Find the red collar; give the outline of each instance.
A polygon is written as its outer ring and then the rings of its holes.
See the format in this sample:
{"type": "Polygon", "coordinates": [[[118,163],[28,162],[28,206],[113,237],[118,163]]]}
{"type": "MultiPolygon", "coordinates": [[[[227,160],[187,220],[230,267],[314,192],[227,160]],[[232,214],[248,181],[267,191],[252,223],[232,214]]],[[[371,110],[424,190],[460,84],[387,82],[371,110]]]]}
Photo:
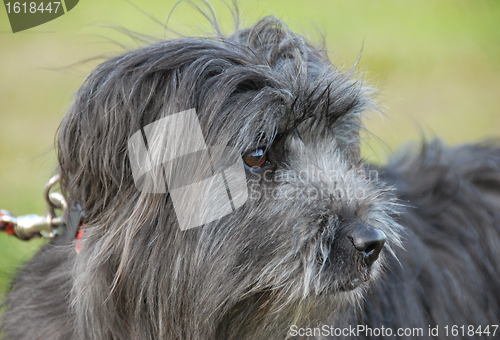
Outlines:
{"type": "Polygon", "coordinates": [[[78,228],[75,241],[75,249],[76,253],[80,253],[82,245],[84,232],[85,230],[84,224],[80,224],[82,225],[78,228]]]}
{"type": "MultiPolygon", "coordinates": [[[[9,222],[1,221],[0,219],[0,231],[4,232],[10,235],[15,235],[14,224],[9,222]]],[[[7,215],[0,212],[0,218],[7,215]]]]}

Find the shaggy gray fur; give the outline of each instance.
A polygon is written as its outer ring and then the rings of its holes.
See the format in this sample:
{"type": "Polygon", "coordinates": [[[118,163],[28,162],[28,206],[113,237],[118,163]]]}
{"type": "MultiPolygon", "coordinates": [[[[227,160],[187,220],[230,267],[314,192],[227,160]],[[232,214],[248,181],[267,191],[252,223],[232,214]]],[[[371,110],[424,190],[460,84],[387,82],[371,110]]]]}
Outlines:
{"type": "Polygon", "coordinates": [[[4,340],[95,339],[285,339],[291,325],[314,327],[320,324],[401,327],[498,324],[500,320],[500,217],[499,213],[500,149],[490,144],[447,149],[437,142],[424,146],[421,153],[406,153],[383,168],[370,167],[360,159],[359,142],[360,114],[373,107],[370,90],[352,73],[344,73],[330,63],[325,52],[296,35],[275,18],[264,18],[251,28],[241,30],[228,37],[166,40],[110,59],[96,68],[86,79],[61,124],[57,144],[62,189],[71,204],[82,204],[86,229],[81,252],[77,255],[73,245],[56,239],[48,244],[19,272],[4,303],[7,307],[2,326],[4,340]],[[198,228],[180,231],[169,195],[141,193],[134,184],[127,156],[127,140],[132,134],[161,117],[163,112],[173,113],[195,108],[208,145],[231,145],[243,154],[260,147],[267,151],[268,162],[258,170],[247,169],[250,200],[235,213],[198,228]],[[388,238],[378,261],[367,266],[348,237],[361,223],[383,231],[388,238]],[[379,177],[368,175],[378,170],[379,177]]]}

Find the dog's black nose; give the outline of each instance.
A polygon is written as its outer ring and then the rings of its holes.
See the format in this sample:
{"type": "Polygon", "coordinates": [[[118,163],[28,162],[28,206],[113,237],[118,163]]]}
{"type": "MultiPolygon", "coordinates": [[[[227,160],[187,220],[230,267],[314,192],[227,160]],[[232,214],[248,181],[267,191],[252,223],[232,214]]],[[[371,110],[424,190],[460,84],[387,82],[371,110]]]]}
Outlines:
{"type": "Polygon", "coordinates": [[[372,265],[377,259],[384,245],[386,240],[386,236],[384,232],[379,229],[375,228],[369,226],[364,224],[360,224],[355,227],[353,231],[348,237],[352,242],[354,246],[357,250],[363,254],[366,265],[372,265]]]}

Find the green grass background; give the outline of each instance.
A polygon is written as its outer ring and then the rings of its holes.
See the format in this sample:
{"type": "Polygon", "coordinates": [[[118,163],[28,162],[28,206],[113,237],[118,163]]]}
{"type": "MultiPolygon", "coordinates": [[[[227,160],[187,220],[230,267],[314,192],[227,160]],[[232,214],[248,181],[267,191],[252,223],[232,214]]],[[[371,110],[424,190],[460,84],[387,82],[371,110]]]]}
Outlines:
{"type": "MultiPolygon", "coordinates": [[[[283,19],[293,28],[319,41],[318,29],[323,32],[333,62],[349,69],[363,50],[358,69],[365,73],[365,78],[371,85],[381,89],[378,99],[384,109],[385,117],[375,114],[366,117],[366,125],[373,135],[367,135],[362,149],[365,157],[374,162],[382,162],[404,141],[418,141],[421,137],[438,135],[450,145],[500,136],[500,1],[422,0],[417,1],[395,0],[308,0],[273,0],[257,1],[241,0],[242,23],[247,26],[262,16],[273,14],[283,19]]],[[[133,48],[138,46],[133,39],[108,27],[117,25],[143,33],[163,37],[164,29],[140,10],[164,22],[177,1],[156,1],[82,0],[72,11],[53,21],[29,30],[13,34],[10,29],[5,8],[0,8],[0,207],[16,214],[43,213],[42,188],[55,167],[54,138],[59,123],[72,100],[72,94],[79,86],[85,76],[100,61],[80,62],[102,54],[113,55],[123,50],[112,39],[133,48]]],[[[1,233],[0,238],[0,300],[14,271],[43,244],[39,239],[25,243],[1,233]]],[[[205,20],[184,2],[173,13],[170,26],[186,33],[199,34],[203,30],[211,30],[205,20]]],[[[227,9],[220,1],[212,0],[226,32],[231,32],[231,18],[227,9]]]]}

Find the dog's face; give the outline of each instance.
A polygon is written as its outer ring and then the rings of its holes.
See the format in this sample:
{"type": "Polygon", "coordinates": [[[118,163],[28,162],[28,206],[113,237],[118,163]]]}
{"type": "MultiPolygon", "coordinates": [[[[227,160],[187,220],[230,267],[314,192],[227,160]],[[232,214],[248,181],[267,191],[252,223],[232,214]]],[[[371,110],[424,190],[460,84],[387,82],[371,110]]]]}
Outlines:
{"type": "Polygon", "coordinates": [[[76,259],[78,276],[74,288],[74,306],[81,314],[82,332],[102,337],[107,334],[105,328],[82,326],[90,321],[99,326],[103,314],[122,320],[133,319],[128,334],[153,334],[158,336],[206,338],[207,334],[238,338],[283,334],[291,324],[312,323],[356,303],[369,285],[381,272],[385,256],[393,246],[399,244],[398,227],[391,217],[395,203],[389,191],[361,161],[359,147],[360,113],[371,107],[369,93],[360,82],[332,66],[324,53],[314,48],[274,19],[264,19],[251,29],[244,30],[225,40],[185,39],[164,42],[111,59],[100,66],[90,75],[61,126],[58,144],[63,187],[69,200],[83,204],[87,231],[82,251],[76,259]],[[178,112],[192,108],[196,110],[204,137],[208,145],[229,145],[241,154],[247,179],[248,201],[233,213],[194,229],[180,230],[169,194],[148,194],[136,189],[126,152],[128,139],[138,130],[162,117],[163,112],[178,112]]]}

